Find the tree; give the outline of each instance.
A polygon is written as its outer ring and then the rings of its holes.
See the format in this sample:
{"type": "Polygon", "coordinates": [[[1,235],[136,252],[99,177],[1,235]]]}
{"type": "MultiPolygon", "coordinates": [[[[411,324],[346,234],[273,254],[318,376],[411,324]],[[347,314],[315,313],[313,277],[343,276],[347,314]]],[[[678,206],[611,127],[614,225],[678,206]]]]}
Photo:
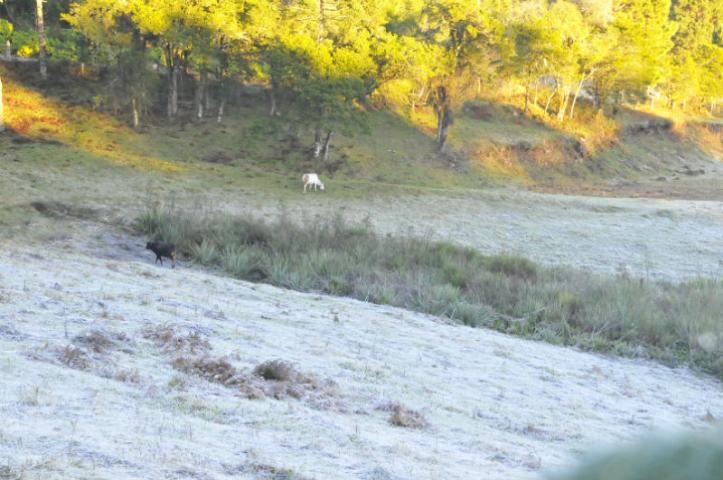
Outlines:
{"type": "Polygon", "coordinates": [[[10,59],[11,53],[11,40],[14,29],[14,27],[12,23],[4,19],[0,19],[0,41],[4,45],[5,49],[5,56],[10,59]]]}
{"type": "MultiPolygon", "coordinates": [[[[437,76],[432,81],[433,85],[430,90],[434,93],[430,98],[436,112],[438,151],[443,150],[446,143],[448,130],[452,123],[451,109],[454,93],[453,85],[460,83],[455,81],[463,78],[463,74],[471,72],[476,64],[472,59],[485,48],[485,33],[484,22],[479,5],[468,0],[446,0],[442,2],[432,2],[423,8],[418,23],[420,31],[419,35],[427,42],[439,45],[444,54],[439,60],[440,67],[437,76]]],[[[463,86],[457,90],[465,90],[463,86]]]]}
{"type": "Polygon", "coordinates": [[[47,67],[46,42],[43,9],[43,0],[36,0],[36,28],[38,37],[40,74],[43,79],[47,79],[47,67]]]}
{"type": "Polygon", "coordinates": [[[720,44],[716,44],[716,32],[721,26],[723,10],[719,3],[712,0],[676,0],[673,9],[673,17],[679,27],[673,38],[671,79],[668,85],[668,96],[672,103],[684,107],[694,102],[697,107],[704,105],[707,98],[715,98],[722,95],[721,60],[722,49],[720,44]]]}
{"type": "Polygon", "coordinates": [[[651,89],[656,89],[666,81],[671,72],[671,60],[670,53],[673,47],[672,38],[676,30],[676,24],[670,21],[671,0],[616,0],[614,8],[614,19],[610,26],[618,32],[618,43],[612,51],[614,58],[611,62],[616,72],[614,80],[617,91],[629,91],[642,97],[651,89]]]}
{"type": "Polygon", "coordinates": [[[70,12],[61,17],[89,40],[95,61],[109,68],[111,73],[108,83],[108,99],[114,107],[130,110],[132,126],[138,127],[141,113],[151,104],[153,79],[152,74],[147,68],[143,68],[148,62],[146,40],[132,19],[131,5],[126,2],[118,2],[111,0],[93,0],[92,2],[76,3],[72,4],[70,12]]]}
{"type": "Polygon", "coordinates": [[[299,75],[293,82],[294,103],[298,121],[313,128],[314,133],[313,158],[328,160],[330,140],[335,130],[364,126],[364,112],[359,106],[365,94],[364,83],[356,72],[357,62],[366,60],[358,57],[354,51],[340,47],[335,47],[328,39],[317,45],[311,37],[302,37],[294,41],[292,49],[296,58],[296,66],[299,75]]]}

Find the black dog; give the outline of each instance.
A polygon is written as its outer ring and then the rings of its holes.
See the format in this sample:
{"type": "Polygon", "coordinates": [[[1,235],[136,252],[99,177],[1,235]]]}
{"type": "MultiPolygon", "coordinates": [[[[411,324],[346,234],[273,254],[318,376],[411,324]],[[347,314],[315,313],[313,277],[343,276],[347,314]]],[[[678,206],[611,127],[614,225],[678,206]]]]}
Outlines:
{"type": "Polygon", "coordinates": [[[156,254],[156,264],[159,260],[163,265],[162,257],[166,257],[172,259],[172,268],[175,268],[176,258],[176,247],[174,244],[165,242],[148,242],[145,249],[149,249],[156,254]]]}

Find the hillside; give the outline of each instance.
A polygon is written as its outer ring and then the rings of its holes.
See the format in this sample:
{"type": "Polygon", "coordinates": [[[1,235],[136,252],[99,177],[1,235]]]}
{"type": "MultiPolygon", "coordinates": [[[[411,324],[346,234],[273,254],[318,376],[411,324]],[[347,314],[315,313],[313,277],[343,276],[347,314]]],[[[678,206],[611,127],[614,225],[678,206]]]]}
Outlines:
{"type": "Polygon", "coordinates": [[[334,136],[329,161],[309,159],[313,134],[289,124],[283,113],[269,118],[264,92],[257,88],[240,88],[224,122],[218,125],[211,117],[199,123],[186,118],[167,124],[159,117],[137,133],[115,117],[93,109],[94,98],[105,88],[102,81],[74,78],[58,70],[62,82],[41,82],[25,66],[1,71],[5,82],[5,121],[12,134],[3,138],[7,158],[28,158],[54,169],[61,166],[70,183],[111,167],[116,175],[173,176],[173,184],[184,185],[196,181],[204,191],[208,186],[242,188],[251,184],[283,196],[298,189],[300,172],[314,170],[335,183],[333,195],[356,196],[369,191],[385,191],[478,189],[498,185],[511,185],[541,191],[591,195],[702,199],[723,199],[721,161],[723,157],[723,134],[719,124],[712,121],[684,123],[638,111],[626,111],[600,126],[601,119],[581,107],[582,118],[562,130],[521,115],[517,107],[488,103],[461,109],[450,132],[448,147],[441,153],[436,153],[432,112],[422,107],[412,116],[384,111],[370,111],[366,131],[343,128],[334,136]],[[48,155],[56,160],[48,164],[48,155]]]}
{"type": "MultiPolygon", "coordinates": [[[[698,372],[643,360],[598,355],[454,324],[445,318],[315,293],[306,294],[236,280],[184,256],[176,269],[156,264],[133,229],[138,217],[152,208],[273,219],[284,216],[299,224],[320,225],[337,215],[369,225],[379,236],[440,240],[488,254],[507,254],[632,285],[661,287],[655,304],[669,305],[672,292],[701,287],[703,294],[715,295],[722,269],[723,193],[720,129],[709,123],[686,128],[638,110],[620,113],[618,136],[598,151],[580,154],[580,135],[521,117],[512,106],[490,105],[490,116],[460,110],[444,154],[435,153],[427,110],[414,117],[371,111],[369,132],[335,136],[329,163],[308,160],[309,132],[290,130],[281,117],[267,117],[262,98],[250,89],[240,91],[223,123],[180,121],[166,125],[160,117],[137,131],[92,104],[100,84],[68,78],[45,84],[5,68],[2,73],[7,131],[0,135],[0,413],[0,478],[145,478],[364,479],[469,478],[481,472],[488,478],[538,478],[541,472],[571,463],[584,450],[631,440],[652,429],[702,428],[723,418],[721,382],[698,372]],[[325,193],[301,194],[301,172],[316,169],[327,185],[325,193]]],[[[699,313],[710,330],[698,332],[689,324],[679,333],[693,353],[720,351],[721,327],[715,296],[703,307],[693,301],[682,306],[699,313]]],[[[619,301],[635,304],[634,289],[619,301]]],[[[642,344],[635,356],[648,355],[642,344]]]]}
{"type": "Polygon", "coordinates": [[[720,382],[647,362],[615,359],[518,339],[483,330],[450,325],[438,319],[392,308],[312,294],[300,294],[220,277],[193,269],[153,266],[149,256],[139,255],[142,239],[109,233],[86,222],[74,222],[51,242],[5,243],[0,256],[0,366],[3,378],[0,396],[2,478],[263,478],[464,479],[482,473],[489,478],[527,479],[565,464],[590,446],[628,441],[646,430],[704,426],[710,418],[723,417],[720,382]],[[262,380],[250,371],[263,362],[279,359],[289,363],[301,375],[286,383],[262,380]],[[396,420],[407,427],[390,424],[396,404],[421,414],[396,420]]]}

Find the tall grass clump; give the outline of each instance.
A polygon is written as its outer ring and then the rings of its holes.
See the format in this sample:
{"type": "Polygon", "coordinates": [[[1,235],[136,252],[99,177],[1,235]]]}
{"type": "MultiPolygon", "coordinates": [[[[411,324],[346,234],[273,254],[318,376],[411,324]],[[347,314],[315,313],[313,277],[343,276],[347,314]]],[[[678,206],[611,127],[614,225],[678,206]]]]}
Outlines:
{"type": "Polygon", "coordinates": [[[314,291],[396,306],[445,317],[469,326],[483,326],[526,337],[603,352],[656,359],[670,365],[688,364],[723,378],[723,284],[715,280],[700,279],[680,284],[645,281],[625,276],[607,277],[573,269],[543,266],[521,257],[510,255],[484,255],[473,249],[423,238],[378,236],[368,224],[349,224],[340,215],[328,220],[295,223],[285,216],[267,222],[247,216],[220,215],[204,211],[184,211],[171,208],[148,210],[136,220],[135,229],[151,238],[175,243],[181,255],[200,264],[218,268],[235,277],[302,291],[314,291]]]}

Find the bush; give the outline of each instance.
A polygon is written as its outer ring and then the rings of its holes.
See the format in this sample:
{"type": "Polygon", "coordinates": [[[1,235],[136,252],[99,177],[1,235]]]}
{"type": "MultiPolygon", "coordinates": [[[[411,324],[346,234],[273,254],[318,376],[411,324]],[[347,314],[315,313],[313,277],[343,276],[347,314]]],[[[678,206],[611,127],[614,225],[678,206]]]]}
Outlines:
{"type": "Polygon", "coordinates": [[[18,56],[23,57],[31,57],[37,55],[39,52],[39,47],[37,33],[33,30],[16,30],[12,35],[13,48],[18,56]]]}

